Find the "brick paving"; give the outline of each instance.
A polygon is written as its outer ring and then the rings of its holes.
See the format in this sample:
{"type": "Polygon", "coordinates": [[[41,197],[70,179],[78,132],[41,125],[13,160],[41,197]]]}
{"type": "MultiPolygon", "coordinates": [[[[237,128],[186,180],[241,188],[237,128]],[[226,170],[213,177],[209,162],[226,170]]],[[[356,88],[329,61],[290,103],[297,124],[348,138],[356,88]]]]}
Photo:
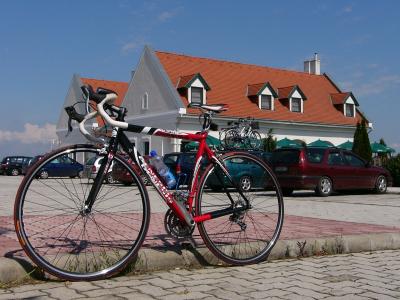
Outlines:
{"type": "MultiPolygon", "coordinates": [[[[361,234],[368,233],[385,233],[400,232],[400,227],[389,226],[330,220],[315,218],[286,215],[284,220],[284,224],[280,239],[284,240],[325,237],[361,234]]],[[[8,216],[0,216],[0,256],[19,256],[23,255],[22,251],[16,236],[12,217],[8,216]]],[[[145,241],[143,247],[152,248],[162,248],[176,246],[176,241],[166,234],[163,223],[164,217],[164,213],[152,213],[150,227],[145,241]]],[[[193,235],[196,245],[203,246],[203,243],[197,229],[193,235]]],[[[49,222],[55,223],[53,219],[49,222]]]]}
{"type": "Polygon", "coordinates": [[[400,299],[400,264],[399,260],[400,250],[364,253],[329,256],[320,256],[301,259],[291,259],[240,267],[231,267],[207,268],[195,270],[178,269],[165,272],[155,272],[151,274],[119,277],[92,282],[50,282],[42,284],[33,284],[16,287],[0,289],[0,299],[101,299],[219,299],[338,299],[400,299]]]}

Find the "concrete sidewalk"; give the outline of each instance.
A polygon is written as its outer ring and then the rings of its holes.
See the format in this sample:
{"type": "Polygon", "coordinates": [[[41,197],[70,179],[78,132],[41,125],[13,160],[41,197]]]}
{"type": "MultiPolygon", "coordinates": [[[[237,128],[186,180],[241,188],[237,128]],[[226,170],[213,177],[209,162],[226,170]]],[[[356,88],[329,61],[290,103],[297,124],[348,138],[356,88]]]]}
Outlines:
{"type": "MultiPolygon", "coordinates": [[[[334,195],[327,198],[316,197],[312,192],[296,192],[292,197],[285,198],[285,216],[284,225],[279,241],[270,254],[269,259],[356,252],[377,250],[400,249],[400,188],[390,188],[387,194],[382,195],[368,194],[346,194],[334,195]]],[[[169,237],[165,232],[163,223],[164,215],[164,209],[157,207],[152,214],[149,232],[133,271],[147,271],[178,268],[198,267],[208,263],[220,263],[207,251],[196,229],[193,236],[193,242],[197,247],[193,249],[185,249],[175,240],[169,237]]],[[[0,216],[0,284],[24,279],[33,268],[23,252],[18,242],[14,230],[13,219],[10,213],[5,216],[0,216]]],[[[158,201],[154,200],[152,204],[158,201]]]]}

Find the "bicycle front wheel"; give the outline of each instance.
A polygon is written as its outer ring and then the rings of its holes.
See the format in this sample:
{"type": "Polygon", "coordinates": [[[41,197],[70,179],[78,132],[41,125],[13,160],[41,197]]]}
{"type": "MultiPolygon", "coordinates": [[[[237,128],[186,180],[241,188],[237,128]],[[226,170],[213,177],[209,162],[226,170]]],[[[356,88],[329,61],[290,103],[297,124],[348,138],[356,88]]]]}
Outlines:
{"type": "Polygon", "coordinates": [[[108,171],[107,175],[114,175],[115,183],[118,179],[122,182],[110,184],[102,183],[91,211],[85,211],[85,202],[93,185],[97,168],[107,157],[92,145],[74,145],[57,150],[47,155],[33,166],[26,175],[20,186],[16,197],[14,213],[16,231],[22,247],[35,264],[52,275],[68,280],[93,280],[108,277],[122,269],[134,259],[145,237],[149,224],[150,210],[147,192],[138,174],[124,158],[119,155],[115,155],[108,171]],[[129,182],[129,186],[121,183],[129,182]]]}
{"type": "Polygon", "coordinates": [[[204,172],[199,184],[199,192],[196,199],[196,215],[212,214],[225,209],[245,207],[247,198],[250,205],[248,209],[220,217],[215,213],[213,218],[198,224],[199,232],[205,243],[212,253],[228,264],[241,265],[255,263],[265,259],[272,249],[279,237],[283,222],[284,206],[280,187],[275,176],[269,167],[255,156],[246,153],[232,152],[221,157],[220,161],[229,173],[232,183],[218,164],[210,165],[204,172]]]}
{"type": "Polygon", "coordinates": [[[241,144],[240,137],[236,130],[232,129],[226,131],[224,140],[225,142],[225,144],[229,149],[238,148],[242,145],[241,144]]]}

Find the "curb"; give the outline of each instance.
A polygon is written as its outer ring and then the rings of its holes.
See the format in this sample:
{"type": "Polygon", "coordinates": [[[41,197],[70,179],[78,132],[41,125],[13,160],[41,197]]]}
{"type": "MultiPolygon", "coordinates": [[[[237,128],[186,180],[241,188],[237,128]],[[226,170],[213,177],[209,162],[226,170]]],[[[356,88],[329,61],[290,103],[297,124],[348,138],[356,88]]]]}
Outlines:
{"type": "MultiPolygon", "coordinates": [[[[393,250],[400,249],[400,233],[380,233],[376,234],[348,235],[322,238],[309,238],[293,240],[279,240],[268,257],[268,261],[287,258],[298,258],[318,255],[316,256],[384,250],[393,250]]],[[[121,273],[126,274],[141,272],[147,272],[183,268],[199,268],[207,266],[218,266],[224,264],[205,248],[191,249],[168,248],[160,250],[150,249],[144,249],[140,251],[138,257],[134,263],[121,273]]],[[[31,277],[30,275],[35,269],[31,263],[25,260],[18,260],[2,257],[0,257],[0,286],[12,283],[21,282],[31,277]]]]}

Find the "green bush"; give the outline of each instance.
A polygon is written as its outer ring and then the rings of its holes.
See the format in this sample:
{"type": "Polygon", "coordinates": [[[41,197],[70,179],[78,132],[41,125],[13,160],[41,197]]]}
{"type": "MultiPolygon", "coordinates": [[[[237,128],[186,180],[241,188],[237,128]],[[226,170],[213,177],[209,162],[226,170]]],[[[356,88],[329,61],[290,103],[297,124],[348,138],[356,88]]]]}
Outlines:
{"type": "Polygon", "coordinates": [[[389,159],[385,162],[384,167],[390,172],[392,177],[393,177],[393,186],[395,186],[400,187],[400,154],[395,157],[389,159]]]}

